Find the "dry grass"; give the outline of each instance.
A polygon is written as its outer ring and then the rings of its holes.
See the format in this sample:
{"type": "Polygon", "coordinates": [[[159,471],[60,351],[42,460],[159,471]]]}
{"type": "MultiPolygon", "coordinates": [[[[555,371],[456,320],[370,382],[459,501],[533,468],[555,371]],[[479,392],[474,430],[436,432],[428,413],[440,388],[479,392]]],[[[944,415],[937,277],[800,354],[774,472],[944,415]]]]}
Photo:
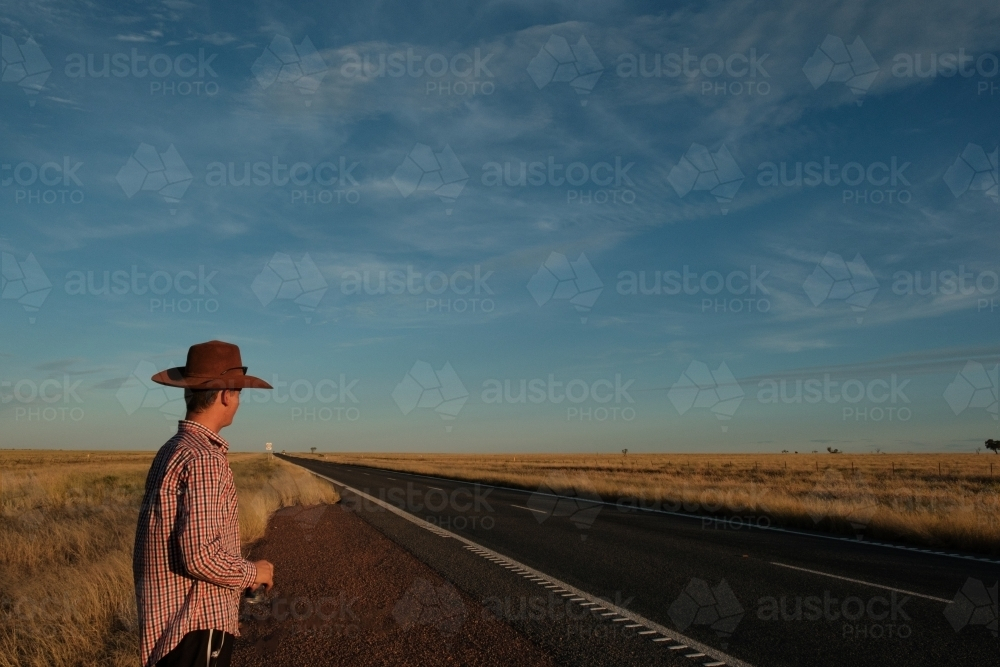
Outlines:
{"type": "MultiPolygon", "coordinates": [[[[0,612],[0,667],[135,666],[138,654],[134,592],[131,569],[131,557],[138,509],[153,453],[0,451],[0,612]]],[[[255,454],[232,454],[230,458],[239,495],[241,534],[245,545],[261,536],[270,513],[283,506],[337,501],[333,487],[296,467],[255,454]]]]}
{"type": "Polygon", "coordinates": [[[820,530],[993,555],[1000,555],[1000,456],[970,454],[821,454],[701,455],[695,454],[511,455],[315,454],[314,458],[535,490],[544,485],[564,493],[596,494],[607,500],[717,516],[736,517],[749,522],[820,530]]]}

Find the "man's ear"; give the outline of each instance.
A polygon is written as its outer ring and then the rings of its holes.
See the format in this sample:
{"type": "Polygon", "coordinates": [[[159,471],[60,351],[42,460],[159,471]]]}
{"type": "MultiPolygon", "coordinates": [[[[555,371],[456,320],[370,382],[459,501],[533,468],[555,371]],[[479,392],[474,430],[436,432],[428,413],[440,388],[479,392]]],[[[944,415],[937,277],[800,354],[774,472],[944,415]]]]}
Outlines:
{"type": "Polygon", "coordinates": [[[222,406],[226,406],[227,407],[235,402],[237,399],[233,394],[237,393],[232,390],[225,389],[219,392],[219,400],[222,406]]]}

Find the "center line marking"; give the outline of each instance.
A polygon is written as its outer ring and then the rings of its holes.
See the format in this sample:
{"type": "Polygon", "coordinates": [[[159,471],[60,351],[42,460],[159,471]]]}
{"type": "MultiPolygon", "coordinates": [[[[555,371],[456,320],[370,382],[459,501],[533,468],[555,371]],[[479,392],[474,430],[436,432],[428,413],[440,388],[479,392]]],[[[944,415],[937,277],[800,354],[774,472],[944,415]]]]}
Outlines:
{"type": "Polygon", "coordinates": [[[513,504],[510,506],[538,513],[546,514],[546,512],[541,510],[538,510],[531,508],[513,504]]]}
{"type": "Polygon", "coordinates": [[[775,562],[770,562],[770,564],[777,566],[800,571],[868,586],[887,590],[944,603],[950,604],[954,603],[954,601],[897,588],[869,582],[861,580],[832,574],[814,570],[781,563],[775,562]]]}

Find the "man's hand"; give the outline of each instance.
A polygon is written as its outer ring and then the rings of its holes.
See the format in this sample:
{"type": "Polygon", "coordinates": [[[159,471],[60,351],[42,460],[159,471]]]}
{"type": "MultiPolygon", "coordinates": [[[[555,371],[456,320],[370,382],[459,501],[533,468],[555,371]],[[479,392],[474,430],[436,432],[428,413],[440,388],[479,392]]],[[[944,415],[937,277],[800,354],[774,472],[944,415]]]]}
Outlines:
{"type": "Polygon", "coordinates": [[[256,568],[256,577],[251,589],[255,591],[262,586],[270,590],[273,586],[273,566],[269,561],[263,560],[253,562],[256,568]]]}

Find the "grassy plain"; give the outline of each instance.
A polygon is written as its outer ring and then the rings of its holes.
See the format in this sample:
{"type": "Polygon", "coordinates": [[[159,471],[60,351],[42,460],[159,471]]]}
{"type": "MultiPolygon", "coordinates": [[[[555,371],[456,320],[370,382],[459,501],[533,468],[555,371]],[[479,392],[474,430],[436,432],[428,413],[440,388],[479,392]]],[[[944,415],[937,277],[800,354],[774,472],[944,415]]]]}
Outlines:
{"type": "MultiPolygon", "coordinates": [[[[131,561],[136,522],[152,452],[104,452],[0,450],[0,667],[135,666],[138,656],[135,603],[131,561]]],[[[263,535],[269,515],[283,506],[337,501],[333,487],[296,467],[260,454],[230,454],[230,461],[239,495],[241,537],[245,547],[263,535]]]]}
{"type": "Polygon", "coordinates": [[[299,455],[327,460],[534,490],[541,488],[622,503],[730,518],[730,528],[746,524],[787,526],[983,554],[1000,555],[1000,457],[990,454],[608,454],[549,455],[543,454],[491,455],[337,453],[299,455]]]}

